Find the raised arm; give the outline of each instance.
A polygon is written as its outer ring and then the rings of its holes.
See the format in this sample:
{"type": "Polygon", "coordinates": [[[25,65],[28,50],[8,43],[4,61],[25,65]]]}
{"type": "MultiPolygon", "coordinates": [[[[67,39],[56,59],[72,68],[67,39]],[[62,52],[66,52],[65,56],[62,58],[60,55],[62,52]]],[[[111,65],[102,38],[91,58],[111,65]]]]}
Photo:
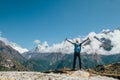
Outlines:
{"type": "Polygon", "coordinates": [[[65,40],[71,43],[72,44],[74,43],[66,38],[65,40]]]}
{"type": "Polygon", "coordinates": [[[82,44],[88,40],[89,40],[89,37],[81,43],[82,44]]]}

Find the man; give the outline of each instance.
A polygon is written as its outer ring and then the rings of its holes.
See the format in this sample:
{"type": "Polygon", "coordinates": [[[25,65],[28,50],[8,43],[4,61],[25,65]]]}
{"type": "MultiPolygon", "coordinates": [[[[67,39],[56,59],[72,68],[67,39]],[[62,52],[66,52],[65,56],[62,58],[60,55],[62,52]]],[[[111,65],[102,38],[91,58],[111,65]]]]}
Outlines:
{"type": "Polygon", "coordinates": [[[67,41],[74,45],[74,54],[73,65],[73,69],[71,70],[75,70],[76,60],[78,56],[79,62],[79,66],[80,70],[82,67],[81,57],[80,53],[81,49],[81,45],[88,40],[90,39],[88,38],[82,42],[80,44],[78,39],[77,38],[75,43],[71,41],[66,38],[66,42],[67,41]]]}

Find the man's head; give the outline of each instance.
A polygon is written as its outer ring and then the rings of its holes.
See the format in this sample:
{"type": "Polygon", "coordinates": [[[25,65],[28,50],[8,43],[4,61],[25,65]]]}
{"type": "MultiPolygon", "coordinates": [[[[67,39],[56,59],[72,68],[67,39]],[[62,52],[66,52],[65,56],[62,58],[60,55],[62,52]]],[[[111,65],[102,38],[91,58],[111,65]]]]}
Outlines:
{"type": "Polygon", "coordinates": [[[80,43],[80,39],[78,38],[75,39],[76,43],[80,43]]]}

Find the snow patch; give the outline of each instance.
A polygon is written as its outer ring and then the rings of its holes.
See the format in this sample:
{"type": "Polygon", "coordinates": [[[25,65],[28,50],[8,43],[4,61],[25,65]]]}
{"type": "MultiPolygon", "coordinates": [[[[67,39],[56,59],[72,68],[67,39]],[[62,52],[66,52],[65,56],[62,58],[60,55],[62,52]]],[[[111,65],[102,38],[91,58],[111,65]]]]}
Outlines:
{"type": "MultiPolygon", "coordinates": [[[[0,40],[3,41],[7,45],[11,46],[14,49],[21,53],[27,52],[29,50],[25,48],[22,48],[20,45],[16,44],[16,43],[12,42],[9,41],[7,38],[4,38],[4,37],[0,36],[0,40]]],[[[1,35],[1,34],[0,34],[1,35]]]]}

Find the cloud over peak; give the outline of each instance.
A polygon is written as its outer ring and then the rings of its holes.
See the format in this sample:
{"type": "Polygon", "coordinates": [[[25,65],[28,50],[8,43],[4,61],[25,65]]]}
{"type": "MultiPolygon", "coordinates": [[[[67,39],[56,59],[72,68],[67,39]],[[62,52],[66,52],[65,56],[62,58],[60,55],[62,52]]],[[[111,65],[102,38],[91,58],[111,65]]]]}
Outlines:
{"type": "MultiPolygon", "coordinates": [[[[84,38],[80,38],[78,39],[82,41],[81,42],[88,37],[90,38],[90,40],[84,44],[82,46],[82,51],[81,51],[82,53],[95,54],[95,53],[99,54],[108,55],[113,54],[120,53],[120,30],[118,29],[113,30],[115,31],[111,31],[108,29],[106,30],[104,30],[99,33],[91,32],[85,37],[84,38]]],[[[54,44],[51,46],[50,47],[48,43],[47,43],[47,41],[44,42],[38,45],[37,49],[39,49],[36,51],[43,53],[47,53],[45,52],[51,53],[55,52],[68,53],[73,53],[74,47],[73,45],[66,41],[62,41],[61,43],[54,44]]],[[[38,40],[33,41],[39,43],[41,42],[38,40]]],[[[70,40],[74,42],[76,38],[74,39],[70,40]]]]}
{"type": "MultiPolygon", "coordinates": [[[[23,48],[19,45],[15,43],[10,41],[6,38],[2,37],[2,36],[0,36],[0,40],[4,42],[5,44],[10,46],[14,49],[21,53],[27,52],[29,50],[25,48],[23,48]]],[[[1,33],[0,33],[0,35],[3,35],[1,33]]]]}

